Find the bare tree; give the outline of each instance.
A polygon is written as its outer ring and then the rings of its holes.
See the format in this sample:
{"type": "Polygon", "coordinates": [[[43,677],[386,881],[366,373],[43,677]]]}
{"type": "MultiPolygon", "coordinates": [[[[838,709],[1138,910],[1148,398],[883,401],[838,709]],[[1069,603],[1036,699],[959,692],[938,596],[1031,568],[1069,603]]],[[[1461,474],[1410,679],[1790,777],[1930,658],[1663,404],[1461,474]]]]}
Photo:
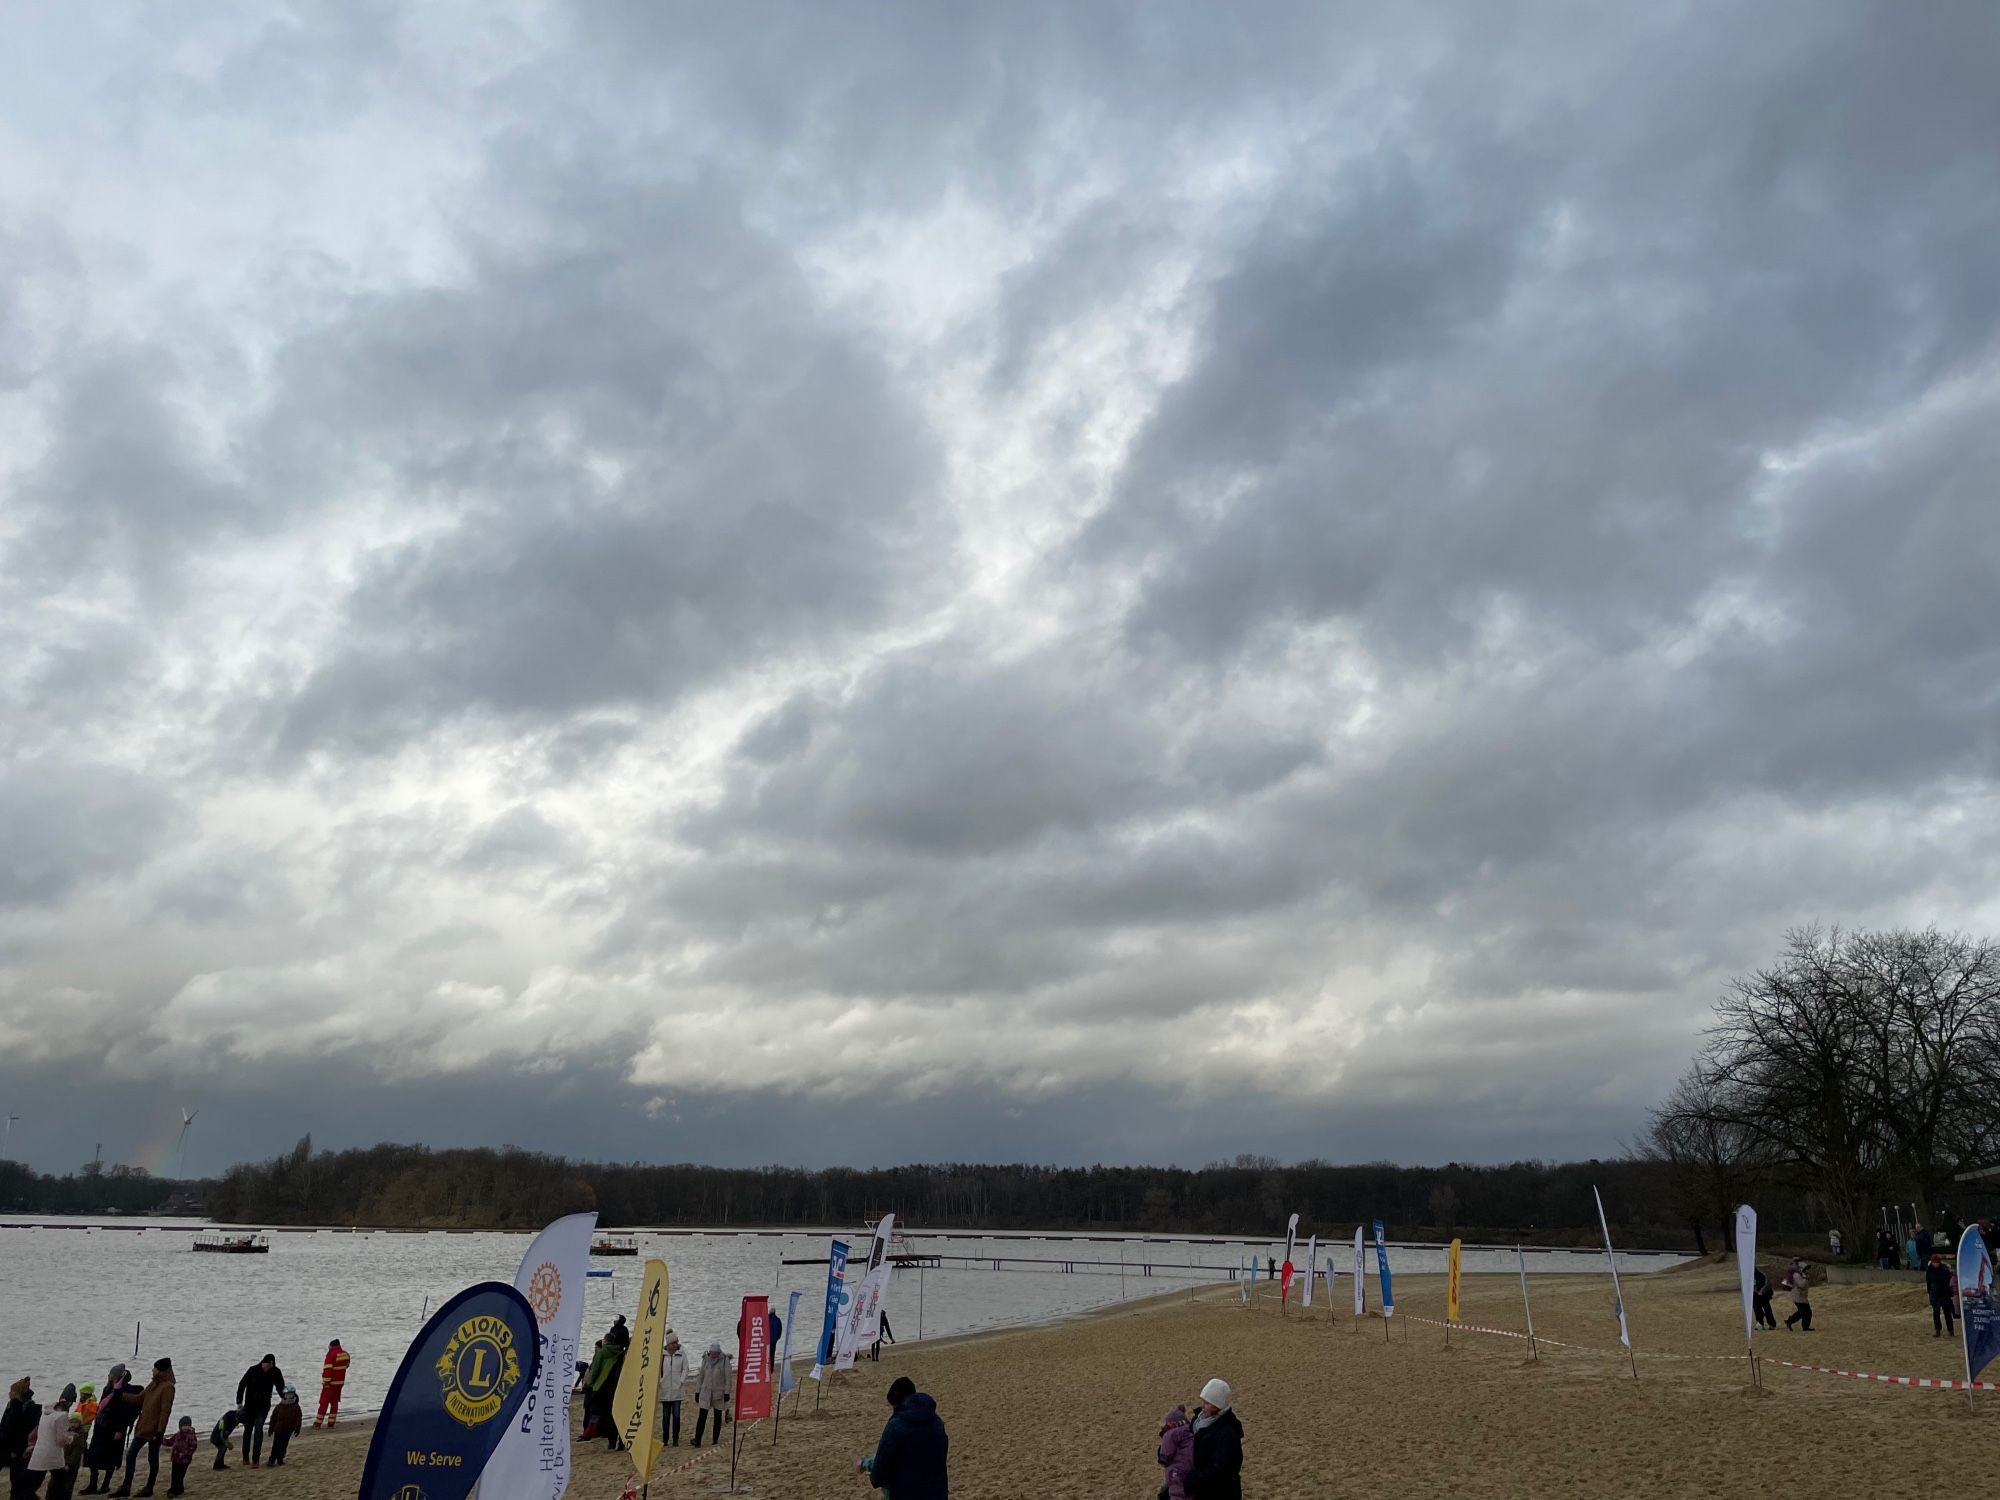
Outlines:
{"type": "Polygon", "coordinates": [[[1720,1224],[1724,1249],[1734,1249],[1735,1210],[1773,1163],[1773,1154],[1757,1134],[1725,1109],[1715,1076],[1699,1061],[1679,1081],[1672,1092],[1652,1113],[1648,1130],[1636,1154],[1667,1164],[1669,1191],[1694,1233],[1698,1250],[1706,1251],[1701,1228],[1705,1218],[1720,1224]]]}

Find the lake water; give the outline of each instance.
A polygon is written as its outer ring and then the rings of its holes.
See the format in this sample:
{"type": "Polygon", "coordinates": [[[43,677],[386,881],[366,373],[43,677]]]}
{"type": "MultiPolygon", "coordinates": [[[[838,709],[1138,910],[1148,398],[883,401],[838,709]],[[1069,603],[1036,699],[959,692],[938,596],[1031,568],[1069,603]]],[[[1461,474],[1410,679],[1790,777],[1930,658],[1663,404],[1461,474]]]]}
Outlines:
{"type": "MultiPolygon", "coordinates": [[[[31,1221],[0,1216],[0,1376],[31,1375],[45,1400],[67,1381],[101,1381],[118,1360],[143,1373],[163,1354],[176,1365],[180,1410],[205,1428],[228,1406],[244,1368],[271,1351],[308,1408],[316,1401],[320,1362],[329,1338],[339,1337],[353,1357],[343,1411],[374,1411],[427,1309],[475,1280],[511,1281],[532,1237],[527,1234],[273,1231],[268,1255],[192,1254],[194,1221],[31,1221]]],[[[1278,1244],[1141,1237],[1008,1234],[984,1237],[918,1236],[911,1250],[988,1260],[896,1272],[887,1304],[893,1331],[906,1340],[1064,1317],[1120,1300],[1225,1278],[1245,1254],[1283,1253],[1278,1244]]],[[[715,1232],[636,1235],[640,1257],[592,1260],[614,1274],[586,1285],[585,1348],[621,1311],[631,1316],[644,1257],[658,1254],[670,1267],[670,1321],[695,1355],[713,1338],[734,1352],[733,1329],[744,1294],[803,1292],[793,1348],[803,1370],[819,1332],[825,1267],[779,1263],[826,1256],[828,1232],[775,1235],[715,1232]]],[[[1526,1257],[1531,1274],[1603,1272],[1601,1252],[1531,1250],[1526,1257]]],[[[1444,1270],[1442,1247],[1395,1245],[1390,1252],[1392,1271],[1412,1275],[1444,1270]]],[[[1466,1250],[1465,1272],[1513,1272],[1514,1253],[1466,1250]]],[[[1620,1272],[1665,1269],[1685,1257],[1621,1252],[1620,1272]]],[[[1320,1251],[1344,1270],[1352,1250],[1335,1244],[1320,1251]]],[[[865,1256],[867,1234],[836,1232],[865,1256]]]]}

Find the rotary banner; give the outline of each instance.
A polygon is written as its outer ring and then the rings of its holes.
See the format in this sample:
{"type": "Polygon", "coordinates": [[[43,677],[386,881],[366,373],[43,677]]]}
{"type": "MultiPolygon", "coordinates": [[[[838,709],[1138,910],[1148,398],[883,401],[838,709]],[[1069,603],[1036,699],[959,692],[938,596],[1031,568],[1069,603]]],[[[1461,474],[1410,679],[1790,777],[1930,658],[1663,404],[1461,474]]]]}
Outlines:
{"type": "Polygon", "coordinates": [[[412,1342],[393,1378],[372,1435],[359,1490],[359,1500],[465,1500],[540,1374],[536,1316],[527,1298],[511,1285],[488,1281],[468,1288],[444,1302],[412,1342]]]}
{"type": "Polygon", "coordinates": [[[537,1321],[539,1373],[529,1393],[488,1462],[481,1484],[481,1500],[560,1500],[569,1484],[571,1462],[569,1413],[583,1316],[589,1246],[598,1215],[591,1211],[555,1220],[535,1238],[521,1262],[513,1285],[526,1296],[537,1321]]]}
{"type": "Polygon", "coordinates": [[[657,1404],[668,1310],[669,1276],[667,1264],[656,1257],[645,1262],[629,1347],[623,1361],[611,1409],[613,1421],[630,1454],[642,1486],[646,1482],[662,1440],[657,1404]]]}
{"type": "Polygon", "coordinates": [[[1446,1322],[1454,1323],[1460,1321],[1461,1265],[1462,1244],[1460,1239],[1454,1238],[1448,1245],[1446,1322]]]}

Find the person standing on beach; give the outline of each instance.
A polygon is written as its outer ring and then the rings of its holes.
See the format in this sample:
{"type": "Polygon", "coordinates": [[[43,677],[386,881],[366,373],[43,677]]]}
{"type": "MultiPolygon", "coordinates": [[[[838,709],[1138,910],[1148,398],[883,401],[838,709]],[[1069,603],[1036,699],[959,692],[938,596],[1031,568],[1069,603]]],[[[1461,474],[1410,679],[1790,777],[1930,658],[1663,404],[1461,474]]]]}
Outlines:
{"type": "Polygon", "coordinates": [[[1754,1267],[1753,1300],[1754,1325],[1759,1328],[1767,1328],[1774,1331],[1778,1325],[1772,1306],[1775,1289],[1769,1277],[1761,1266],[1754,1267]]]}
{"type": "Polygon", "coordinates": [[[255,1469],[261,1466],[265,1429],[275,1394],[284,1388],[284,1379],[273,1354],[267,1353],[257,1364],[250,1367],[241,1378],[236,1396],[243,1432],[243,1458],[248,1467],[255,1469]]]}
{"type": "Polygon", "coordinates": [[[664,1350],[658,1398],[661,1410],[662,1442],[668,1446],[679,1446],[685,1386],[690,1372],[689,1363],[676,1333],[670,1326],[664,1333],[664,1350]]]}
{"type": "Polygon", "coordinates": [[[882,1491],[891,1500],[948,1500],[948,1434],[937,1414],[934,1398],[918,1391],[907,1376],[896,1378],[886,1394],[893,1411],[882,1432],[875,1453],[858,1465],[873,1487],[882,1491]]]}
{"type": "Polygon", "coordinates": [[[1955,1276],[1941,1255],[1934,1252],[1925,1272],[1926,1288],[1934,1329],[1934,1338],[1946,1333],[1955,1333],[1956,1299],[1955,1276]]]}
{"type": "Polygon", "coordinates": [[[314,1427],[333,1426],[337,1418],[340,1401],[351,1358],[337,1338],[331,1340],[322,1366],[322,1385],[314,1427]]]}
{"type": "Polygon", "coordinates": [[[282,1398],[272,1412],[269,1430],[273,1442],[269,1467],[283,1466],[291,1438],[303,1429],[302,1411],[296,1390],[287,1387],[282,1393],[282,1398]]]}
{"type": "Polygon", "coordinates": [[[33,1492],[29,1479],[27,1466],[41,1418],[41,1408],[34,1398],[31,1378],[25,1376],[10,1384],[5,1411],[0,1413],[0,1458],[8,1467],[12,1500],[29,1500],[33,1492]]]}
{"type": "Polygon", "coordinates": [[[698,1369],[696,1379],[697,1428],[691,1447],[700,1448],[708,1424],[712,1417],[714,1430],[713,1442],[719,1443],[727,1407],[732,1397],[733,1373],[731,1360],[722,1350],[719,1341],[712,1341],[698,1369]]]}
{"type": "Polygon", "coordinates": [[[48,1500],[67,1500],[66,1489],[61,1482],[68,1472],[67,1451],[75,1440],[71,1415],[76,1393],[75,1385],[69,1385],[43,1414],[38,1424],[28,1464],[31,1497],[37,1492],[45,1475],[51,1476],[48,1500]]]}
{"type": "Polygon", "coordinates": [[[148,1479],[140,1493],[142,1497],[152,1496],[157,1479],[160,1448],[165,1439],[176,1395],[175,1378],[170,1358],[164,1357],[154,1362],[153,1375],[143,1393],[131,1443],[127,1449],[125,1470],[121,1487],[111,1493],[120,1500],[130,1496],[138,1458],[142,1448],[146,1451],[149,1464],[148,1479]]]}
{"type": "Polygon", "coordinates": [[[625,1316],[621,1314],[616,1316],[614,1322],[605,1336],[603,1342],[608,1345],[614,1345],[621,1348],[630,1346],[630,1333],[625,1316]]]}
{"type": "Polygon", "coordinates": [[[185,1495],[185,1477],[199,1448],[199,1438],[191,1417],[181,1416],[175,1434],[169,1444],[170,1487],[167,1496],[174,1497],[185,1495]]]}
{"type": "Polygon", "coordinates": [[[1242,1500],[1241,1480],[1243,1428],[1233,1409],[1233,1390],[1227,1382],[1215,1377],[1205,1384],[1200,1395],[1200,1412],[1194,1420],[1194,1462],[1187,1486],[1188,1500],[1242,1500]]]}
{"type": "Polygon", "coordinates": [[[1193,1433],[1184,1406],[1176,1405],[1164,1413],[1155,1457],[1164,1470],[1165,1481],[1159,1493],[1166,1500],[1187,1500],[1187,1484],[1193,1468],[1193,1433]]]}
{"type": "Polygon", "coordinates": [[[126,1365],[117,1364],[111,1367],[90,1433],[86,1461],[90,1472],[89,1481],[83,1493],[89,1495],[108,1493],[123,1451],[125,1435],[138,1416],[141,1394],[132,1384],[126,1365]]]}

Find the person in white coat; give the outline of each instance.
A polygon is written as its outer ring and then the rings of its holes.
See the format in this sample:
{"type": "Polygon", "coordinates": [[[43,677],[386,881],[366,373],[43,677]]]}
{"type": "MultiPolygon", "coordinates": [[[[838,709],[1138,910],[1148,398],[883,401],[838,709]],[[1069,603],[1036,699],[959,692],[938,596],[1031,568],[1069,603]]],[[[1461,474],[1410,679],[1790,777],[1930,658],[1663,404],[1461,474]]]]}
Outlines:
{"type": "Polygon", "coordinates": [[[689,1362],[675,1331],[670,1326],[664,1333],[664,1354],[661,1371],[658,1400],[661,1409],[662,1441],[669,1446],[678,1446],[680,1442],[681,1421],[685,1387],[690,1371],[689,1362]]]}
{"type": "Polygon", "coordinates": [[[31,1496],[38,1492],[44,1475],[62,1475],[51,1481],[51,1500],[66,1500],[64,1481],[69,1475],[67,1451],[76,1438],[71,1409],[77,1394],[75,1385],[68,1385],[54,1404],[41,1416],[28,1462],[31,1496]]]}
{"type": "Polygon", "coordinates": [[[700,1447],[708,1423],[713,1420],[714,1434],[712,1441],[719,1442],[733,1387],[733,1361],[723,1352],[719,1342],[711,1342],[696,1374],[697,1429],[691,1446],[700,1447]]]}

